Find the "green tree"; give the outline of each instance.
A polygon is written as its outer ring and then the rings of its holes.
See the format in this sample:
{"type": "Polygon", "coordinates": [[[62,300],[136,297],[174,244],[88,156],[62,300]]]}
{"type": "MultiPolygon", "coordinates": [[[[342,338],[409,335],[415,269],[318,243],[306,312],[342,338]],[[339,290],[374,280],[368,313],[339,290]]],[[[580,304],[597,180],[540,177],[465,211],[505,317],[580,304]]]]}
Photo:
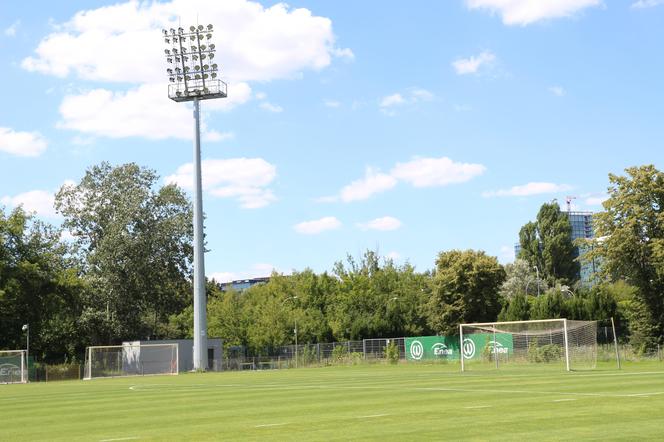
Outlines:
{"type": "Polygon", "coordinates": [[[440,252],[436,262],[436,273],[433,280],[433,291],[426,305],[429,326],[436,332],[442,334],[457,334],[459,323],[494,321],[501,309],[499,290],[505,279],[505,272],[503,268],[495,257],[488,256],[482,251],[467,250],[465,251],[453,250],[446,252],[440,252]]]}
{"type": "Polygon", "coordinates": [[[539,292],[543,293],[548,290],[548,285],[545,279],[537,279],[537,273],[534,268],[524,259],[517,258],[513,263],[508,263],[505,267],[506,275],[506,279],[502,285],[500,291],[501,296],[506,299],[510,299],[520,294],[535,295],[539,292]]]}
{"type": "Polygon", "coordinates": [[[550,203],[543,204],[538,213],[536,222],[530,222],[522,227],[519,234],[521,250],[518,258],[524,259],[532,266],[537,266],[542,277],[548,280],[549,284],[553,286],[556,282],[571,285],[578,280],[580,267],[576,259],[577,252],[572,240],[570,223],[567,214],[561,211],[558,204],[555,200],[550,203]]]}
{"type": "Polygon", "coordinates": [[[530,305],[527,296],[521,293],[506,301],[506,302],[498,317],[498,321],[524,321],[530,319],[530,305]]]}
{"type": "Polygon", "coordinates": [[[640,328],[638,332],[632,334],[633,342],[651,347],[664,336],[664,174],[651,165],[627,168],[625,176],[609,174],[608,198],[603,204],[605,210],[594,217],[596,240],[592,242],[588,258],[600,257],[603,271],[606,277],[614,281],[623,279],[637,289],[633,317],[638,317],[639,321],[629,321],[633,325],[639,324],[640,328]]]}
{"type": "Polygon", "coordinates": [[[56,196],[55,207],[64,217],[63,226],[73,234],[84,262],[84,277],[92,289],[85,303],[82,321],[96,343],[106,343],[157,335],[161,324],[166,323],[169,315],[180,312],[188,300],[190,263],[192,258],[192,212],[190,204],[183,192],[172,184],[153,190],[158,179],[154,171],[142,168],[132,163],[114,167],[105,162],[89,169],[79,184],[63,186],[56,196]]]}
{"type": "Polygon", "coordinates": [[[71,358],[82,352],[81,333],[78,322],[81,311],[81,300],[86,288],[78,276],[77,262],[70,257],[68,247],[61,240],[61,231],[36,219],[19,207],[6,216],[0,207],[0,348],[25,348],[25,336],[21,329],[23,324],[29,324],[31,335],[31,354],[43,360],[58,360],[64,357],[71,358]]]}

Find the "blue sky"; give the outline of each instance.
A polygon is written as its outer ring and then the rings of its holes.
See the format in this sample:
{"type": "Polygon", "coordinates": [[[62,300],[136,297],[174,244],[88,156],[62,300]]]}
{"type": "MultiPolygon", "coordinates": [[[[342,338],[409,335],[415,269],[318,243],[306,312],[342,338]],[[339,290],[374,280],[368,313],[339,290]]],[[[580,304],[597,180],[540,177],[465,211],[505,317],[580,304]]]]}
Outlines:
{"type": "Polygon", "coordinates": [[[534,218],[541,203],[574,195],[574,209],[599,211],[610,173],[621,173],[626,167],[650,163],[664,168],[663,80],[664,0],[572,0],[329,1],[255,2],[244,0],[174,0],[170,2],[0,2],[0,52],[5,104],[0,111],[0,204],[8,210],[20,204],[53,224],[62,222],[51,206],[53,195],[61,185],[79,181],[89,167],[105,160],[117,165],[131,161],[156,170],[164,182],[175,182],[190,189],[193,123],[190,106],[169,101],[160,28],[197,22],[214,24],[217,55],[230,94],[227,99],[203,102],[204,207],[209,252],[206,256],[206,275],[226,280],[311,268],[318,272],[331,269],[335,261],[373,249],[402,263],[409,260],[420,272],[432,268],[438,252],[451,249],[481,249],[508,263],[521,225],[534,218]]]}

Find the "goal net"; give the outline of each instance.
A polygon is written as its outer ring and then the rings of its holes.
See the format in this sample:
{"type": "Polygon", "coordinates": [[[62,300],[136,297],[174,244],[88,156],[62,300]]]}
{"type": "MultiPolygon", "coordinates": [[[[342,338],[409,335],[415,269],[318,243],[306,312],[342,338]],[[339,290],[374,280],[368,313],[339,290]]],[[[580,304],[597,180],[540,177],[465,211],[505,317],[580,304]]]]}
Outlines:
{"type": "Polygon", "coordinates": [[[0,384],[19,383],[24,383],[28,381],[28,369],[26,356],[27,352],[26,350],[10,350],[6,351],[0,351],[0,384]]]}
{"type": "Polygon", "coordinates": [[[127,343],[119,346],[94,346],[86,348],[85,374],[84,379],[110,377],[156,375],[178,375],[178,343],[160,344],[141,344],[127,343]]]}
{"type": "Polygon", "coordinates": [[[562,369],[570,370],[595,368],[597,357],[597,321],[575,321],[564,319],[465,324],[460,324],[461,371],[476,368],[498,368],[503,365],[512,365],[517,364],[546,367],[558,366],[562,369]]]}

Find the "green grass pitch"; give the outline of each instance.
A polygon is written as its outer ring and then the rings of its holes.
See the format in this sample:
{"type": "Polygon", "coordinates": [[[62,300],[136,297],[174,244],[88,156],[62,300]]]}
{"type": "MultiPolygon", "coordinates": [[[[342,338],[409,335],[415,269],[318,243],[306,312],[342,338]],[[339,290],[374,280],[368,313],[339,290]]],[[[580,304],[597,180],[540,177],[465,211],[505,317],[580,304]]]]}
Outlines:
{"type": "Polygon", "coordinates": [[[522,367],[460,373],[456,365],[368,365],[272,371],[234,372],[123,378],[0,386],[0,440],[130,441],[167,440],[382,440],[636,440],[664,438],[664,364],[657,362],[626,364],[620,371],[606,364],[593,371],[570,372],[534,370],[522,367]]]}

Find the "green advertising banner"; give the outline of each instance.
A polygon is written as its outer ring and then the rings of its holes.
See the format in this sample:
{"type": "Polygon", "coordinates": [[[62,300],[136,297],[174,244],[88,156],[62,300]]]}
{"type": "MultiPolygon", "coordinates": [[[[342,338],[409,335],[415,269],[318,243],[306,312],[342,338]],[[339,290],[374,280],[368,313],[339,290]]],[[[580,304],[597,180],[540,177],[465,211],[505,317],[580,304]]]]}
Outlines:
{"type": "Polygon", "coordinates": [[[462,348],[464,359],[475,359],[484,357],[495,354],[499,356],[504,355],[509,355],[513,354],[513,337],[511,334],[499,333],[494,334],[490,333],[479,333],[477,334],[470,334],[464,336],[462,348]]]}
{"type": "Polygon", "coordinates": [[[407,360],[424,360],[447,359],[459,359],[459,342],[458,338],[442,336],[425,336],[427,337],[406,338],[405,341],[406,356],[407,360]]]}
{"type": "MultiPolygon", "coordinates": [[[[415,337],[405,338],[406,359],[414,361],[427,360],[459,360],[459,337],[437,336],[426,336],[424,337],[415,337]]],[[[475,359],[494,354],[503,355],[511,355],[513,352],[513,342],[512,335],[499,333],[495,335],[495,343],[494,340],[494,334],[488,333],[472,334],[464,336],[462,350],[465,359],[475,359]]]]}

